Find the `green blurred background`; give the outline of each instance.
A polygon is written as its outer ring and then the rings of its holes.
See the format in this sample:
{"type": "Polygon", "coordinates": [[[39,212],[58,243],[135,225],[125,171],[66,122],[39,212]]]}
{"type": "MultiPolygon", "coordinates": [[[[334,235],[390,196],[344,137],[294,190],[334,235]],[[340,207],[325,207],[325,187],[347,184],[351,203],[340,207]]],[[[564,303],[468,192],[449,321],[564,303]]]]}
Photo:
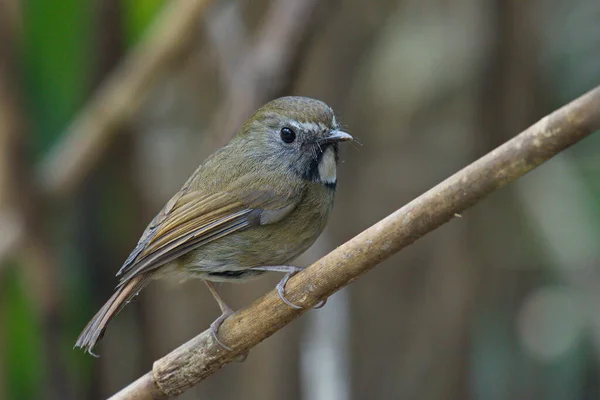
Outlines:
{"type": "MultiPolygon", "coordinates": [[[[0,150],[7,184],[0,184],[0,206],[27,214],[25,241],[0,256],[0,399],[104,399],[151,368],[156,359],[208,327],[219,311],[201,282],[155,282],[111,323],[95,359],[72,348],[78,333],[113,290],[116,272],[148,222],[195,168],[229,132],[212,132],[220,109],[228,120],[227,90],[240,82],[228,80],[228,71],[240,66],[240,52],[250,55],[269,11],[287,1],[215,0],[198,21],[191,45],[153,83],[132,116],[125,121],[81,185],[66,197],[40,196],[32,172],[63,138],[68,125],[129,52],[138,45],[169,2],[158,0],[1,0],[3,76],[14,92],[1,101],[0,133],[10,137],[10,115],[19,120],[18,152],[0,150]]],[[[600,398],[600,135],[594,135],[402,252],[336,295],[323,310],[310,312],[254,349],[245,363],[228,366],[180,398],[247,399],[595,399],[600,398]]],[[[275,95],[294,94],[319,98],[330,104],[363,147],[347,146],[343,152],[335,211],[326,232],[297,264],[307,265],[555,109],[600,83],[600,3],[596,0],[549,0],[383,1],[333,0],[319,2],[304,44],[292,64],[289,80],[275,95]]],[[[242,286],[221,285],[222,295],[237,309],[273,287],[280,277],[271,276],[242,286]]]]}

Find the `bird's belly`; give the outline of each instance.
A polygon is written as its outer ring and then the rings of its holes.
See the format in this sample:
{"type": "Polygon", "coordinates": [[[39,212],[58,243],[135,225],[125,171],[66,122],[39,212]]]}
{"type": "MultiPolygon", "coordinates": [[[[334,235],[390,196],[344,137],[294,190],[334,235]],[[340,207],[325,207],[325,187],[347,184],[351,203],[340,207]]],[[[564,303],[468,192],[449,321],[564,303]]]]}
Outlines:
{"type": "Polygon", "coordinates": [[[252,228],[252,231],[241,232],[231,237],[226,237],[193,251],[182,257],[178,264],[180,268],[191,277],[215,281],[237,282],[241,283],[262,275],[263,271],[250,270],[253,267],[279,265],[285,265],[308,249],[317,238],[295,236],[294,240],[286,241],[281,239],[275,239],[266,232],[264,236],[257,228],[252,228]]]}

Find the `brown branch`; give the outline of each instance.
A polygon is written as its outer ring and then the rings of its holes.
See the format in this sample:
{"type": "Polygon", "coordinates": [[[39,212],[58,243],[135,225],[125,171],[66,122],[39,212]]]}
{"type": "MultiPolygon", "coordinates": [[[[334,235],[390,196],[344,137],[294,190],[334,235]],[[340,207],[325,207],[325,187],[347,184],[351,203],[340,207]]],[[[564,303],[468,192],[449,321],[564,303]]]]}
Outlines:
{"type": "MultiPolygon", "coordinates": [[[[211,0],[173,0],[166,3],[164,10],[150,30],[148,36],[128,55],[117,69],[112,73],[63,134],[63,138],[42,162],[37,171],[42,196],[53,198],[65,198],[77,188],[99,160],[120,126],[135,113],[148,94],[153,82],[174,64],[177,59],[187,50],[196,37],[197,25],[211,0]]],[[[0,226],[0,263],[10,251],[18,246],[23,238],[23,221],[20,215],[11,215],[8,210],[0,210],[0,221],[10,221],[9,230],[0,226]]]]}
{"type": "Polygon", "coordinates": [[[344,244],[292,278],[286,286],[286,295],[292,302],[305,306],[302,310],[292,309],[283,303],[274,289],[248,307],[241,310],[225,321],[219,331],[221,340],[236,350],[229,352],[217,345],[207,330],[155,362],[152,370],[112,397],[116,400],[129,399],[156,399],[179,395],[277,331],[320,301],[353,281],[379,263],[450,220],[456,215],[477,203],[496,190],[517,179],[557,154],[600,128],[600,86],[544,118],[517,136],[460,171],[344,244]]]}

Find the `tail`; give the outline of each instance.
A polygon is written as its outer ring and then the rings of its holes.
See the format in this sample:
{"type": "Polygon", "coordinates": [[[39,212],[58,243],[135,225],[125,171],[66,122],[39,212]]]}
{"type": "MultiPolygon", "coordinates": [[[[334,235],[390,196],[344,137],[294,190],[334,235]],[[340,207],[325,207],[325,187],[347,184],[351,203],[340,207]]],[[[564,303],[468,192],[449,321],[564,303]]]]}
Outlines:
{"type": "Polygon", "coordinates": [[[75,346],[80,348],[92,355],[96,356],[92,351],[96,344],[102,338],[107,325],[112,318],[140,292],[148,283],[150,278],[150,274],[142,274],[132,278],[129,282],[119,287],[111,297],[96,314],[83,330],[77,340],[75,346]]]}

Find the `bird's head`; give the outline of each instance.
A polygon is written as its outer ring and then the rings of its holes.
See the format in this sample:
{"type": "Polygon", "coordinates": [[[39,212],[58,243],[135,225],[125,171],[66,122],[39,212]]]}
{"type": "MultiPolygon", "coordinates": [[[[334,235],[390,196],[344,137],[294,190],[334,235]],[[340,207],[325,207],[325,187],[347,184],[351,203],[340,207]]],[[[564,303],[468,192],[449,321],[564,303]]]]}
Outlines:
{"type": "Polygon", "coordinates": [[[263,106],[246,123],[238,133],[237,138],[244,146],[244,153],[249,154],[260,164],[268,168],[284,169],[289,173],[296,174],[304,179],[321,183],[334,189],[337,182],[336,167],[338,156],[338,143],[354,139],[349,134],[342,131],[332,109],[323,102],[305,97],[283,97],[272,101],[263,106]]]}

